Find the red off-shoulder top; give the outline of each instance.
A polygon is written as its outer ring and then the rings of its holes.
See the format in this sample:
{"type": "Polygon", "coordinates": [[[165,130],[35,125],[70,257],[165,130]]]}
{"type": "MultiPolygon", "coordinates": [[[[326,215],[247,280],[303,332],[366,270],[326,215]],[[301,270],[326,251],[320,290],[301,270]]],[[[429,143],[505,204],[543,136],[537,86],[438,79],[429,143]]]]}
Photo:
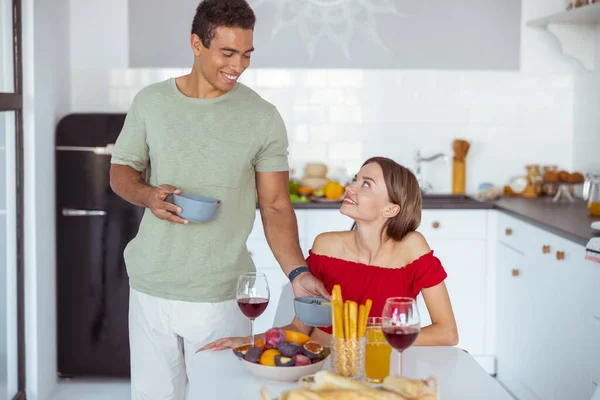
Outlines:
{"type": "MultiPolygon", "coordinates": [[[[422,289],[435,286],[446,279],[447,274],[440,261],[434,254],[432,250],[401,268],[385,268],[377,266],[373,266],[309,252],[307,263],[310,272],[324,283],[325,288],[331,293],[334,285],[339,284],[341,288],[343,300],[351,300],[363,305],[369,297],[372,301],[372,306],[369,317],[381,317],[386,298],[393,297],[407,297],[416,298],[422,289]]],[[[319,329],[331,334],[331,327],[319,329]]]]}

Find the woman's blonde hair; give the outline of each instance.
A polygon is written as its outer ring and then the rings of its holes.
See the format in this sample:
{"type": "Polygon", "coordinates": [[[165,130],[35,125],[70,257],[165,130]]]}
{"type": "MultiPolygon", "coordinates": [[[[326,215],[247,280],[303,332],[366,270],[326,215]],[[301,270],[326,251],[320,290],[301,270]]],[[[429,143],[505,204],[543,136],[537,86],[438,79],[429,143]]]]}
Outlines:
{"type": "MultiPolygon", "coordinates": [[[[421,220],[422,200],[421,191],[417,180],[414,174],[407,168],[388,158],[382,157],[373,157],[364,162],[362,166],[372,163],[376,163],[381,167],[390,202],[399,206],[400,210],[397,215],[388,219],[383,228],[387,236],[392,240],[399,241],[409,232],[414,231],[419,227],[421,220]]],[[[356,223],[352,226],[352,230],[356,228],[356,223]]]]}

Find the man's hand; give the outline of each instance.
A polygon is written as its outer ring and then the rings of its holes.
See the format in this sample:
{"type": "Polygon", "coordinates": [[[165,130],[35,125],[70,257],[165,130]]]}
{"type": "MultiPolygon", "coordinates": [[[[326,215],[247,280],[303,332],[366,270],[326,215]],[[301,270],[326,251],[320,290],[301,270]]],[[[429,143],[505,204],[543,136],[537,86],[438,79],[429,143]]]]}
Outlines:
{"type": "Polygon", "coordinates": [[[320,297],[329,300],[330,296],[323,284],[320,280],[308,272],[304,272],[299,275],[293,280],[292,285],[293,291],[296,297],[320,297]]]}
{"type": "Polygon", "coordinates": [[[156,217],[162,220],[166,220],[174,223],[187,224],[190,222],[183,219],[175,214],[177,212],[182,212],[181,208],[164,200],[172,193],[179,195],[182,191],[173,186],[164,184],[159,187],[150,187],[146,199],[147,206],[156,217]]]}

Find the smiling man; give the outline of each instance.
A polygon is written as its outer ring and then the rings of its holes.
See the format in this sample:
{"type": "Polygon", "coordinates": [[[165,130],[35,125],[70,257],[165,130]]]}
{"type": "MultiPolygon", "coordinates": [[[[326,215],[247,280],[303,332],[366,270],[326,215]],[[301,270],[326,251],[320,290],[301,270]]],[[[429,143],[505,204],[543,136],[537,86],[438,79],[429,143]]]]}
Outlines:
{"type": "Polygon", "coordinates": [[[244,0],[205,0],[198,6],[193,22],[190,42],[195,62],[190,74],[150,85],[135,96],[112,154],[111,186],[115,192],[129,202],[146,208],[137,236],[128,244],[124,254],[131,285],[129,321],[131,356],[132,399],[184,399],[192,354],[202,345],[222,337],[248,335],[249,325],[235,302],[236,282],[240,274],[256,270],[245,244],[253,226],[257,192],[267,240],[283,271],[290,279],[296,295],[329,296],[322,283],[309,273],[299,245],[296,219],[288,194],[288,144],[285,126],[276,108],[237,80],[249,65],[253,48],[254,13],[244,0]],[[171,192],[198,194],[219,198],[221,206],[215,219],[204,223],[185,221],[176,214],[179,208],[165,200],[171,192]]]}

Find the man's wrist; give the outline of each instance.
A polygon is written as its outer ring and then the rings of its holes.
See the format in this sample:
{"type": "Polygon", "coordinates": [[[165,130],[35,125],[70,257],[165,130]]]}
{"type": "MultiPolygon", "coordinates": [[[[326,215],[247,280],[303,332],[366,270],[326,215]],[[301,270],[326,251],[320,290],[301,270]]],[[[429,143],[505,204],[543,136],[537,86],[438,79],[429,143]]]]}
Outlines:
{"type": "Polygon", "coordinates": [[[288,278],[289,279],[291,283],[301,274],[307,272],[309,272],[309,270],[307,266],[301,266],[296,268],[295,268],[289,273],[288,278]]]}

